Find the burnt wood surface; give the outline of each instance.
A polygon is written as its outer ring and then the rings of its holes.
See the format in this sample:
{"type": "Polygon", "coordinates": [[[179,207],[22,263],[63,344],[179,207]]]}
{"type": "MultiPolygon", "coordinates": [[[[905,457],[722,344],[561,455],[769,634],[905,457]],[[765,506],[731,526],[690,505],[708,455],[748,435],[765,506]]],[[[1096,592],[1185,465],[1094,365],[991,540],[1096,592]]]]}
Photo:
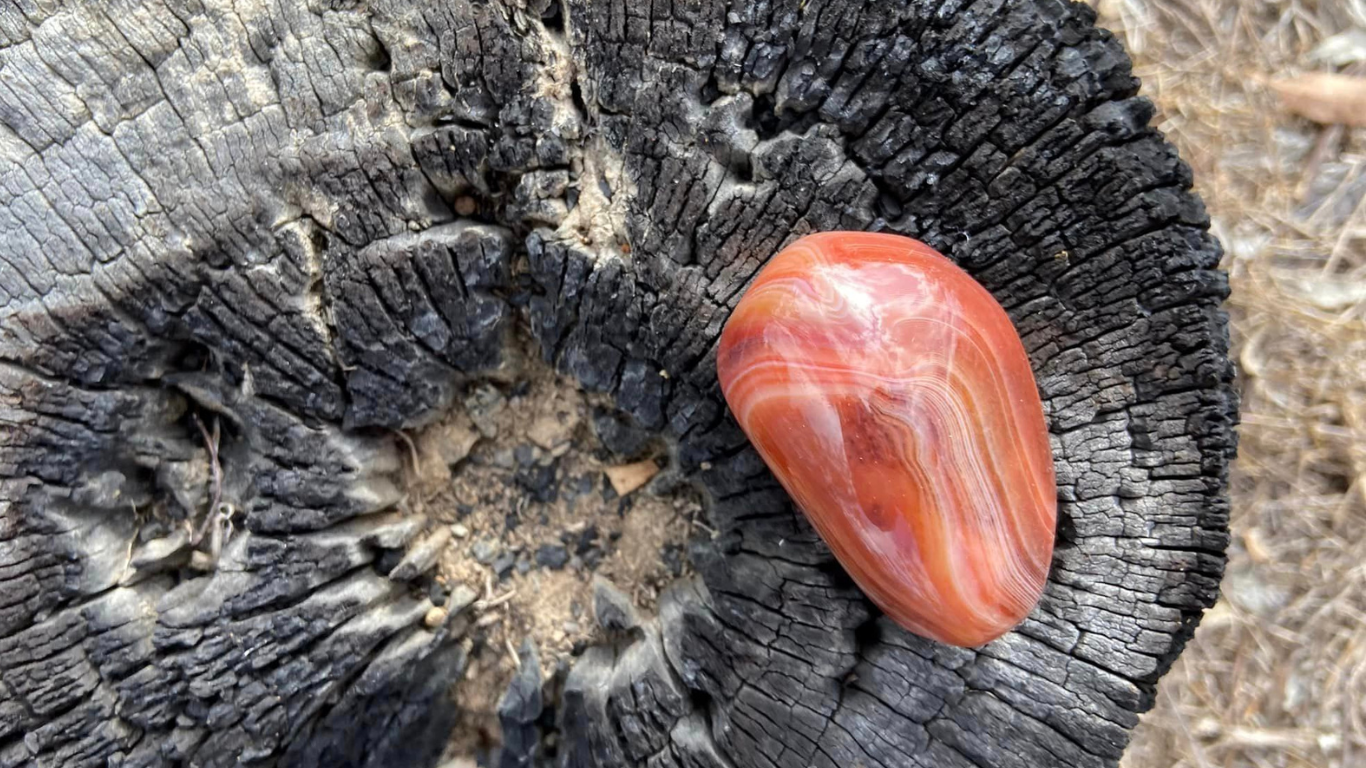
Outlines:
{"type": "Polygon", "coordinates": [[[436,419],[472,379],[498,365],[520,326],[547,360],[620,406],[620,422],[668,437],[681,476],[706,488],[716,538],[691,548],[696,575],[676,582],[650,616],[601,583],[594,610],[610,642],[586,650],[542,699],[531,647],[498,712],[509,737],[499,765],[703,767],[1114,766],[1152,692],[1217,594],[1227,540],[1227,477],[1236,417],[1218,249],[1184,163],[1155,130],[1124,51],[1086,6],[1058,0],[771,1],[471,0],[2,0],[0,21],[0,766],[430,766],[456,723],[448,688],[463,668],[464,594],[433,627],[429,599],[407,583],[431,561],[420,550],[426,520],[400,511],[402,447],[391,432],[436,419]],[[1044,601],[1018,630],[979,650],[953,649],[911,636],[882,619],[853,587],[728,417],[714,376],[714,346],[729,309],[765,259],[801,233],[865,228],[918,236],[968,269],[1007,307],[1028,348],[1048,415],[1060,488],[1059,541],[1044,601]],[[212,478],[200,420],[221,423],[222,498],[235,506],[237,534],[207,567],[166,520],[203,518],[212,478]]]}

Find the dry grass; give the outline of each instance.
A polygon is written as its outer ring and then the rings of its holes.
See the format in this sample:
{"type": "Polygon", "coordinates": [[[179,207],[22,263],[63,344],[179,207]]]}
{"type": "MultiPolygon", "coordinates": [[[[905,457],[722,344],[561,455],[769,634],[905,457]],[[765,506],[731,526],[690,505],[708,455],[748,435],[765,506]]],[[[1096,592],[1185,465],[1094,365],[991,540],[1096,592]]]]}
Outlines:
{"type": "Polygon", "coordinates": [[[1366,31],[1366,0],[1098,0],[1103,23],[1125,38],[1148,96],[1159,105],[1158,123],[1191,165],[1226,252],[1233,293],[1230,304],[1244,403],[1240,459],[1233,475],[1233,541],[1222,600],[1205,618],[1190,647],[1159,687],[1157,706],[1141,724],[1123,768],[1266,766],[1350,768],[1366,764],[1366,129],[1324,128],[1286,114],[1266,82],[1305,71],[1336,69],[1315,57],[1325,39],[1351,29],[1366,31]]]}

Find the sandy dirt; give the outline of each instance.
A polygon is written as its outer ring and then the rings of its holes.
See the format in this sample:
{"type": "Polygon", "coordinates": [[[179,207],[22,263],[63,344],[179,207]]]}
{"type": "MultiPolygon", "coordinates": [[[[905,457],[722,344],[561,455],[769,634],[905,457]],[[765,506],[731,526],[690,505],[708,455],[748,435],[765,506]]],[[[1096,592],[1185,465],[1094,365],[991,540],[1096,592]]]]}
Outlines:
{"type": "Polygon", "coordinates": [[[592,578],[603,577],[628,594],[645,616],[652,615],[660,589],[689,570],[685,547],[690,536],[705,535],[700,497],[688,486],[673,483],[666,446],[656,438],[647,438],[633,456],[615,455],[602,446],[594,430],[594,414],[611,406],[605,397],[585,395],[576,384],[537,360],[521,361],[518,373],[473,384],[443,420],[410,437],[409,505],[451,530],[450,540],[438,560],[436,580],[443,590],[470,589],[476,597],[469,617],[473,625],[463,642],[469,655],[468,670],[454,692],[461,714],[447,758],[467,757],[498,743],[497,704],[519,662],[518,649],[528,640],[537,647],[543,679],[550,680],[571,658],[597,639],[592,609],[592,578]]]}

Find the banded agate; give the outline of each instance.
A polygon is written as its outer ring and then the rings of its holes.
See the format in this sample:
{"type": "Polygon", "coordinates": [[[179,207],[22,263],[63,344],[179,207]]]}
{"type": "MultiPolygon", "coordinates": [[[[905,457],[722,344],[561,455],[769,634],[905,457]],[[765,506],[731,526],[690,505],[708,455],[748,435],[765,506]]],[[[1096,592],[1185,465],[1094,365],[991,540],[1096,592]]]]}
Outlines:
{"type": "Polygon", "coordinates": [[[918,241],[896,235],[838,232],[803,237],[773,258],[749,287],[723,329],[716,364],[726,401],[751,442],[857,584],[892,619],[915,634],[958,646],[978,646],[998,637],[1022,621],[1040,598],[1048,572],[1055,534],[1056,484],[1043,410],[1026,352],[1005,311],[981,285],[943,256],[918,241]]]}

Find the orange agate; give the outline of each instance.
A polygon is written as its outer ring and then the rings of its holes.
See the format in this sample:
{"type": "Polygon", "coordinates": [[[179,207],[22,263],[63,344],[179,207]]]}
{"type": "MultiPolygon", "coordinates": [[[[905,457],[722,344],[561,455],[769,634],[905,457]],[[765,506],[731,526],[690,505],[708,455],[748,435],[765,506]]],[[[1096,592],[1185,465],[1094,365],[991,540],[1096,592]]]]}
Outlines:
{"type": "Polygon", "coordinates": [[[734,415],[754,446],[860,588],[894,621],[916,634],[958,646],[978,646],[996,638],[1023,620],[1040,598],[1048,572],[1055,534],[1056,485],[1044,414],[1026,351],[1007,314],[988,291],[946,258],[918,241],[896,235],[834,232],[803,237],[774,257],[755,279],[730,317],[721,336],[717,364],[722,391],[734,415]]]}

